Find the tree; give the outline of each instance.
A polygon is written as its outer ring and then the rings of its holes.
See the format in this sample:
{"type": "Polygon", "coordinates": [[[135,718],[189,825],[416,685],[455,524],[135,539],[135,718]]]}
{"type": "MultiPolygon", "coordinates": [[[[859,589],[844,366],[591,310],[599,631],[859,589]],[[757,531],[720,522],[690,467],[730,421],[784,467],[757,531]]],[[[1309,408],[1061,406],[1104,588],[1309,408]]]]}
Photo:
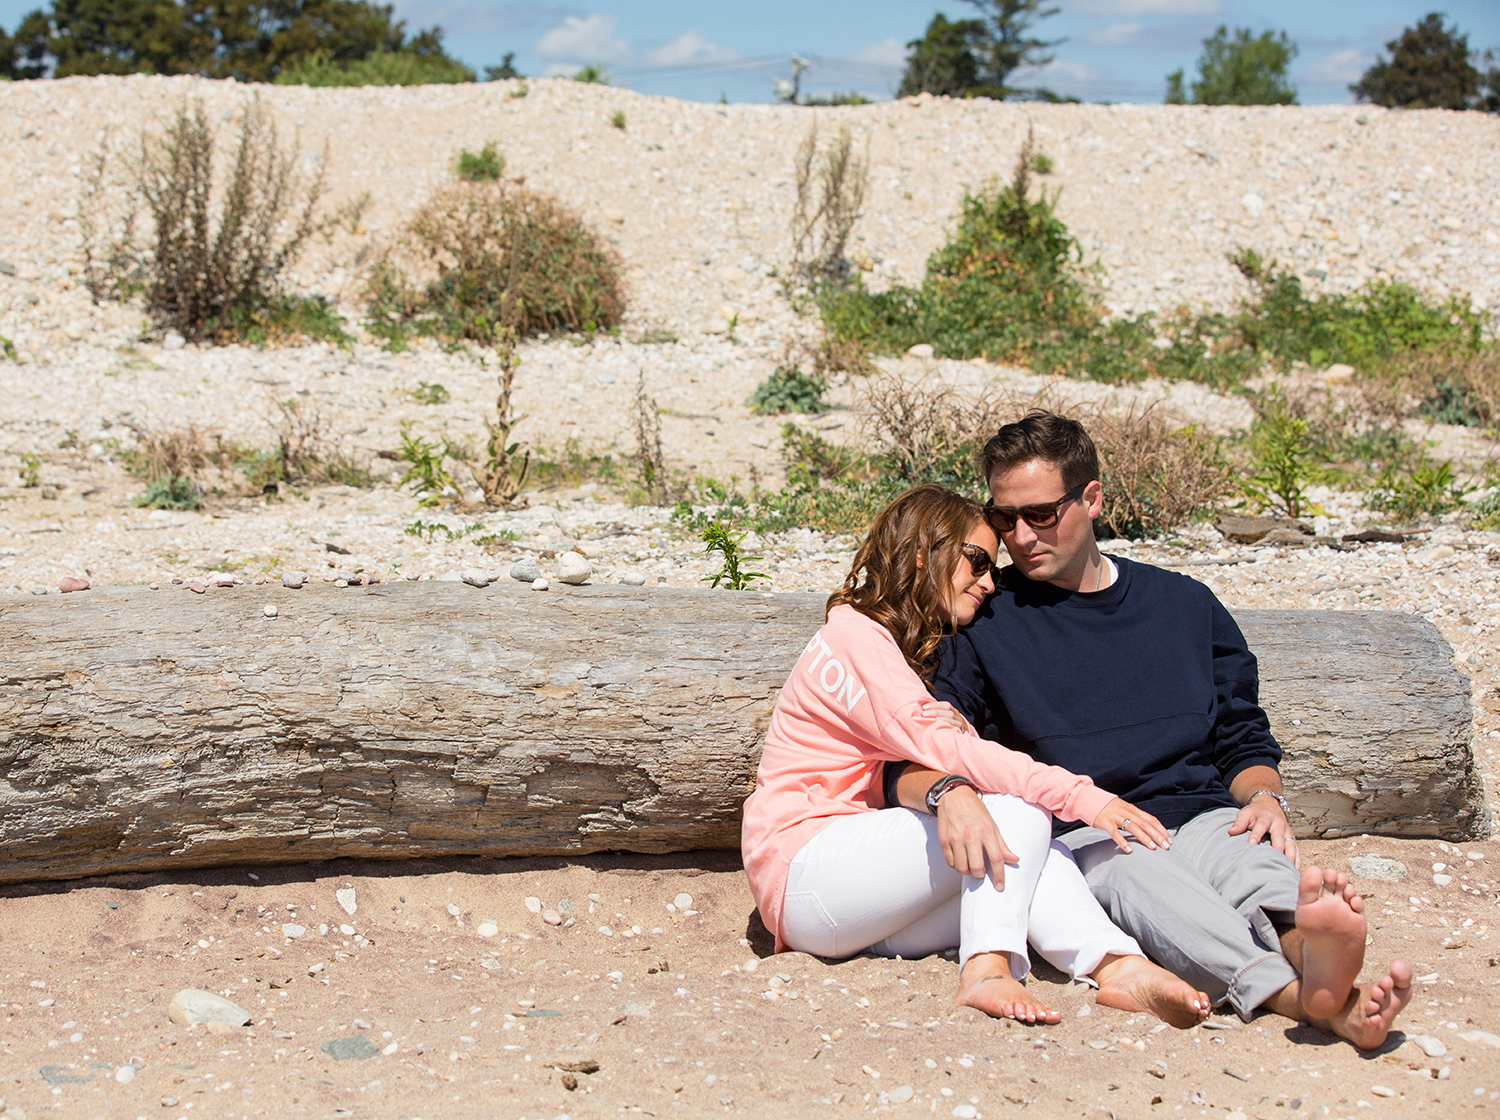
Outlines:
{"type": "Polygon", "coordinates": [[[503,57],[502,62],[499,66],[488,66],[484,68],[486,81],[498,81],[523,78],[524,77],[513,64],[515,52],[506,52],[503,57]]]}
{"type": "MultiPolygon", "coordinates": [[[[1231,39],[1226,26],[1221,25],[1212,36],[1203,41],[1204,49],[1197,62],[1198,78],[1192,84],[1191,103],[1209,105],[1297,104],[1297,90],[1287,81],[1286,74],[1290,62],[1299,52],[1284,30],[1274,34],[1268,30],[1255,38],[1249,28],[1237,29],[1231,39]]],[[[1179,69],[1168,75],[1165,103],[1184,104],[1189,102],[1185,89],[1183,71],[1179,69]]]]}
{"type": "MultiPolygon", "coordinates": [[[[1472,63],[1466,35],[1459,34],[1457,27],[1444,28],[1442,13],[1432,12],[1385,46],[1391,58],[1376,61],[1350,89],[1358,100],[1387,107],[1465,109],[1484,106],[1486,86],[1490,101],[1500,92],[1493,69],[1483,75],[1472,63]]],[[[1483,61],[1493,61],[1488,54],[1483,61]]]]}
{"type": "Polygon", "coordinates": [[[1033,22],[1057,14],[1058,7],[1042,8],[1042,0],[967,0],[981,11],[984,18],[952,21],[940,13],[935,15],[922,39],[910,41],[906,72],[897,96],[908,96],[923,92],[956,96],[1002,99],[1020,94],[1056,99],[1050,91],[1020,89],[1008,85],[1011,74],[1019,68],[1044,66],[1056,56],[1044,52],[1064,40],[1045,41],[1030,34],[1033,22]]]}
{"type": "Polygon", "coordinates": [[[348,64],[383,52],[433,60],[446,60],[440,28],[425,29],[408,39],[403,21],[393,19],[391,6],[356,0],[53,0],[50,11],[34,10],[18,26],[10,59],[16,77],[35,78],[98,74],[192,74],[249,81],[272,81],[281,70],[317,54],[336,64],[348,64]]]}

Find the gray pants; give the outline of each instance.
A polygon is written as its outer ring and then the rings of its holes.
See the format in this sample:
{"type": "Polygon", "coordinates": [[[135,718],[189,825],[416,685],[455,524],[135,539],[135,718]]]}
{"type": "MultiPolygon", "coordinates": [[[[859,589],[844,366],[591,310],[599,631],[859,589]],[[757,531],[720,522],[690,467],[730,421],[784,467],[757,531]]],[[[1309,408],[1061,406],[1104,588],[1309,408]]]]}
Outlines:
{"type": "Polygon", "coordinates": [[[1293,863],[1268,843],[1249,845],[1244,834],[1230,837],[1227,831],[1238,813],[1234,808],[1207,811],[1174,831],[1172,849],[1152,851],[1135,841],[1131,855],[1120,851],[1106,833],[1094,828],[1077,829],[1059,838],[1071,849],[1095,897],[1118,926],[1138,940],[1150,957],[1209,996],[1216,1007],[1227,1001],[1244,1020],[1298,975],[1280,951],[1277,925],[1288,926],[1295,914],[1299,875],[1293,863]]]}

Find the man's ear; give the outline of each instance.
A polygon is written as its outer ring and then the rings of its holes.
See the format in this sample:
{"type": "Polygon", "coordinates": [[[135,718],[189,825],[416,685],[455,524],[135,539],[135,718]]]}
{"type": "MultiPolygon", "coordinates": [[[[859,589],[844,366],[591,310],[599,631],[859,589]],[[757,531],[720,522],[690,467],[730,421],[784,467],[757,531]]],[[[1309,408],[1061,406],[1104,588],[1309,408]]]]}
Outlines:
{"type": "Polygon", "coordinates": [[[1087,484],[1082,495],[1082,499],[1088,511],[1088,515],[1091,520],[1098,517],[1102,511],[1103,498],[1102,493],[1102,485],[1097,479],[1087,484]]]}

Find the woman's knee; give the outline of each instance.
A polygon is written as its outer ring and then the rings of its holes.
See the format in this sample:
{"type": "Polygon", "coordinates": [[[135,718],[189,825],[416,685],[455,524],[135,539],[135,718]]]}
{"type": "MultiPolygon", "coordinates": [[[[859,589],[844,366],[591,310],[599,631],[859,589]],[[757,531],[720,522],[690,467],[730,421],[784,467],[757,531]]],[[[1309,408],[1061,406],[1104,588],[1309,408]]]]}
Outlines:
{"type": "Polygon", "coordinates": [[[1007,843],[1014,849],[1016,844],[1046,848],[1051,842],[1052,814],[1043,808],[1013,795],[1003,794],[983,794],[982,800],[1007,843]]]}

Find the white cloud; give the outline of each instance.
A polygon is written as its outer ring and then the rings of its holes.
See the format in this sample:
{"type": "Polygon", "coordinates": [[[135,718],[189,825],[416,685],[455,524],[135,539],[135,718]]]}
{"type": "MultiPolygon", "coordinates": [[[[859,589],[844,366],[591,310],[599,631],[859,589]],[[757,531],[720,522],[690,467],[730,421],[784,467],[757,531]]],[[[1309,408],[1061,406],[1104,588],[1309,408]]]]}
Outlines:
{"type": "Polygon", "coordinates": [[[1357,81],[1373,60],[1369,53],[1355,49],[1347,49],[1327,56],[1308,65],[1301,76],[1304,81],[1317,84],[1345,84],[1357,81]]]}
{"type": "Polygon", "coordinates": [[[851,61],[872,65],[905,69],[907,49],[905,45],[895,38],[891,37],[877,43],[872,44],[846,57],[851,61]]]}
{"type": "Polygon", "coordinates": [[[533,49],[541,56],[561,61],[584,64],[599,63],[622,65],[630,63],[634,57],[630,45],[613,36],[617,23],[613,16],[598,14],[585,17],[567,16],[561,25],[550,30],[538,41],[533,49]]]}
{"type": "Polygon", "coordinates": [[[647,53],[644,57],[646,64],[663,67],[691,66],[730,61],[740,57],[738,52],[713,42],[696,30],[689,30],[667,43],[647,53]]]}
{"type": "Polygon", "coordinates": [[[1109,16],[1165,15],[1171,16],[1194,15],[1216,15],[1223,9],[1223,0],[1071,0],[1066,6],[1070,12],[1109,16]]]}
{"type": "Polygon", "coordinates": [[[1098,46],[1125,46],[1134,43],[1142,29],[1142,23],[1131,21],[1113,23],[1089,32],[1084,38],[1088,44],[1098,46]]]}

